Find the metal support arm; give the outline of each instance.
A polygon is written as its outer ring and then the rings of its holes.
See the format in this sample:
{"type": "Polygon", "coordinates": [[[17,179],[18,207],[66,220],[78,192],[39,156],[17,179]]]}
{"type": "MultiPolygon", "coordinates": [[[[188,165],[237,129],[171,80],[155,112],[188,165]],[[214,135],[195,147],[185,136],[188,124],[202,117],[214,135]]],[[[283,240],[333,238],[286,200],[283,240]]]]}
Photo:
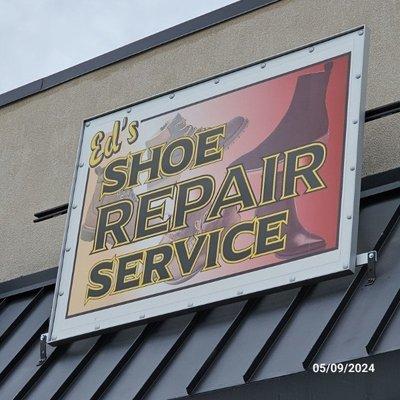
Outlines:
{"type": "Polygon", "coordinates": [[[45,334],[41,334],[40,339],[40,358],[37,364],[37,366],[39,366],[43,364],[47,359],[47,339],[48,335],[46,332],[45,334]]]}
{"type": "Polygon", "coordinates": [[[367,265],[367,281],[366,286],[371,285],[375,282],[376,278],[376,273],[375,268],[378,257],[378,254],[376,250],[373,250],[368,252],[360,254],[357,255],[356,264],[357,266],[366,265],[367,265]]]}

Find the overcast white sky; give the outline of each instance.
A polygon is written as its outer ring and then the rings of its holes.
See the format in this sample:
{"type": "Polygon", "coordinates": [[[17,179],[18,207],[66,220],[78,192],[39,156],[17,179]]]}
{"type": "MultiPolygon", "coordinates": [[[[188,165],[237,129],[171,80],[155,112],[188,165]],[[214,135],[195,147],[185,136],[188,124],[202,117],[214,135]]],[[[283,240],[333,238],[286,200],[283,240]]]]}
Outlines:
{"type": "Polygon", "coordinates": [[[236,0],[0,0],[0,93],[2,93],[117,48],[151,34],[234,2],[236,0]]]}

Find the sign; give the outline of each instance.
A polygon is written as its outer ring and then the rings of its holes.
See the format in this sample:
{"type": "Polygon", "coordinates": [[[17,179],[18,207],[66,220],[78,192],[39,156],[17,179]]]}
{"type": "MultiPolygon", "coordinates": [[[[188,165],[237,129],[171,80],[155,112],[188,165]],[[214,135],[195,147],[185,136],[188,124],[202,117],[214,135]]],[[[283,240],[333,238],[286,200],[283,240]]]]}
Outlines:
{"type": "Polygon", "coordinates": [[[356,30],[127,107],[85,121],[79,149],[51,324],[51,342],[58,342],[76,336],[249,295],[275,288],[354,271],[360,176],[360,160],[363,119],[363,85],[365,73],[365,28],[356,30]]]}

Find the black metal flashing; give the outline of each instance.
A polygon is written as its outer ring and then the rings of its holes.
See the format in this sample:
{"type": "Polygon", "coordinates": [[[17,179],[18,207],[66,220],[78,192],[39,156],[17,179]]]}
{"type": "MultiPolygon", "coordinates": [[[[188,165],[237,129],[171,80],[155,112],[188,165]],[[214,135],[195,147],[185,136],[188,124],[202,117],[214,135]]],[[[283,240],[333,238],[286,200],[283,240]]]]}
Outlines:
{"type": "Polygon", "coordinates": [[[19,325],[21,319],[25,317],[33,309],[35,305],[42,297],[45,290],[44,288],[40,288],[38,292],[35,293],[32,297],[28,299],[28,301],[23,303],[17,318],[16,318],[10,323],[6,329],[0,331],[0,346],[5,340],[8,336],[14,332],[16,326],[19,325]]]}
{"type": "Polygon", "coordinates": [[[158,323],[149,324],[144,327],[140,328],[133,328],[134,330],[132,337],[132,342],[120,359],[114,366],[110,371],[108,375],[104,377],[101,383],[90,397],[91,400],[98,399],[103,392],[108,388],[137,350],[144,341],[150,334],[153,329],[155,329],[158,323]]]}
{"type": "Polygon", "coordinates": [[[322,331],[313,345],[310,350],[303,362],[303,366],[305,370],[307,370],[323,345],[325,341],[331,332],[333,328],[345,309],[347,305],[360,283],[362,279],[366,272],[366,266],[362,266],[358,272],[357,272],[356,276],[344,294],[341,300],[322,331]]]}
{"type": "Polygon", "coordinates": [[[49,319],[46,319],[44,323],[35,331],[33,332],[31,336],[22,347],[16,354],[9,362],[5,368],[0,372],[0,384],[6,376],[7,376],[23,357],[29,348],[30,348],[40,335],[48,329],[48,325],[49,319]]]}
{"type": "Polygon", "coordinates": [[[400,303],[400,288],[394,297],[388,308],[385,312],[382,318],[377,327],[366,346],[366,350],[368,354],[371,354],[374,350],[378,342],[384,333],[386,328],[390,322],[400,303]]]}
{"type": "Polygon", "coordinates": [[[0,299],[5,299],[10,296],[14,296],[15,295],[47,286],[53,285],[56,282],[58,267],[55,267],[38,272],[28,275],[23,276],[7,281],[0,283],[0,299]]]}
{"type": "Polygon", "coordinates": [[[382,391],[380,387],[373,392],[372,380],[390,392],[400,355],[400,339],[398,332],[400,325],[400,260],[399,256],[400,226],[396,217],[400,199],[400,192],[391,190],[361,201],[359,248],[370,250],[375,247],[380,249],[377,265],[377,278],[373,285],[366,286],[365,265],[356,275],[315,283],[309,293],[304,289],[294,289],[258,295],[256,300],[217,306],[207,311],[166,318],[162,321],[120,330],[114,333],[77,341],[54,348],[48,345],[48,359],[38,367],[40,333],[44,333],[50,313],[53,285],[19,292],[0,301],[0,334],[5,333],[0,343],[0,399],[35,399],[39,398],[73,400],[82,398],[160,400],[187,398],[187,388],[193,397],[227,399],[244,398],[263,399],[269,396],[295,398],[337,398],[338,392],[331,392],[335,387],[342,389],[357,388],[348,398],[362,399],[382,391]],[[336,385],[326,391],[328,375],[304,371],[311,363],[339,363],[351,360],[369,364],[376,362],[376,372],[367,374],[329,374],[329,378],[336,380],[336,385]],[[387,359],[387,369],[377,362],[387,359]],[[246,376],[246,371],[253,362],[253,369],[246,376]],[[384,384],[388,373],[392,381],[384,384]],[[380,239],[382,231],[386,240],[380,239]],[[277,380],[284,383],[275,386],[277,380]],[[273,387],[273,392],[266,390],[273,387]]]}
{"type": "Polygon", "coordinates": [[[74,369],[69,373],[64,381],[59,386],[54,393],[51,398],[51,400],[55,400],[60,399],[67,389],[71,384],[83,371],[90,361],[103,345],[108,341],[108,337],[105,335],[96,339],[96,340],[86,353],[83,356],[74,369]]]}
{"type": "Polygon", "coordinates": [[[199,369],[190,382],[186,388],[188,394],[194,393],[193,392],[207,371],[213,363],[218,355],[220,353],[224,346],[234,333],[243,320],[260,300],[260,298],[253,298],[246,301],[246,302],[240,311],[232,322],[227,328],[226,332],[220,339],[212,350],[209,355],[199,369]]]}
{"type": "Polygon", "coordinates": [[[191,396],[180,397],[176,400],[241,400],[245,399],[254,400],[285,400],[283,399],[310,400],[320,399],[327,400],[347,399],[356,400],[378,400],[397,399],[400,391],[400,381],[398,377],[398,366],[400,359],[400,351],[391,352],[357,359],[345,364],[365,364],[374,366],[375,372],[363,373],[314,373],[306,371],[290,375],[279,376],[275,378],[227,388],[219,388],[215,390],[201,393],[191,396]]]}
{"type": "Polygon", "coordinates": [[[1,107],[46,90],[81,76],[139,54],[167,43],[211,27],[276,2],[280,0],[241,0],[172,27],[124,46],[79,64],[7,92],[0,95],[0,107],[1,107]]]}
{"type": "Polygon", "coordinates": [[[196,326],[203,318],[206,312],[201,312],[195,313],[189,322],[178,337],[175,342],[168,351],[145,381],[132,400],[137,400],[141,399],[157,379],[162,372],[166,366],[173,358],[180,347],[182,346],[186,339],[192,332],[196,326]]]}
{"type": "Polygon", "coordinates": [[[373,109],[366,111],[365,118],[365,122],[368,122],[384,117],[400,112],[400,101],[397,101],[392,103],[377,107],[373,109]]]}
{"type": "Polygon", "coordinates": [[[65,203],[65,204],[41,211],[34,213],[35,220],[34,218],[33,222],[35,223],[64,214],[67,212],[68,208],[68,203],[65,203]]]}
{"type": "MultiPolygon", "coordinates": [[[[361,183],[361,189],[363,192],[372,190],[377,189],[382,189],[382,187],[392,184],[398,184],[400,187],[400,167],[371,175],[363,177],[361,183]]],[[[386,192],[388,190],[382,190],[386,192]]]]}
{"type": "Polygon", "coordinates": [[[303,286],[299,291],[289,306],[279,322],[266,341],[252,362],[243,375],[243,379],[246,383],[250,381],[261,364],[274,344],[278,339],[283,330],[284,330],[293,314],[296,310],[299,305],[306,297],[310,292],[314,286],[303,286]]]}
{"type": "Polygon", "coordinates": [[[66,346],[62,347],[54,348],[54,351],[50,354],[46,360],[42,365],[38,367],[31,377],[27,380],[17,394],[13,398],[13,400],[21,400],[25,398],[27,394],[30,390],[40,379],[45,373],[56,361],[58,359],[66,352],[67,348],[66,346]]]}
{"type": "Polygon", "coordinates": [[[391,218],[388,222],[385,228],[379,237],[379,238],[374,248],[374,250],[378,253],[378,257],[379,256],[393,231],[396,227],[400,218],[400,203],[399,205],[394,212],[391,218]]]}

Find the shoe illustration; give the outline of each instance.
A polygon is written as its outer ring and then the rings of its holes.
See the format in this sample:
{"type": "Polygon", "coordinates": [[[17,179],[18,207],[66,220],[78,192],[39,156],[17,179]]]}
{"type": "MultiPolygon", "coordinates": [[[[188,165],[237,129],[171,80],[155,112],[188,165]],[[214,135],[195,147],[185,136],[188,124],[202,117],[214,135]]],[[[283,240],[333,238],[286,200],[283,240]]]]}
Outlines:
{"type": "MultiPolygon", "coordinates": [[[[298,217],[294,198],[290,198],[262,206],[256,209],[255,215],[259,217],[286,210],[289,210],[288,223],[282,225],[282,235],[286,234],[286,249],[275,254],[278,258],[287,259],[298,257],[321,250],[326,246],[325,240],[321,237],[308,231],[307,229],[303,227],[298,217]]],[[[277,190],[277,198],[279,198],[282,192],[283,173],[278,171],[276,180],[277,190]]]]}
{"type": "MultiPolygon", "coordinates": [[[[171,121],[166,123],[160,130],[158,134],[153,138],[149,139],[146,143],[147,148],[170,142],[182,136],[193,136],[197,132],[204,130],[209,128],[197,128],[187,123],[180,113],[178,113],[171,121]]],[[[238,138],[248,125],[248,120],[243,117],[239,116],[232,119],[226,123],[225,137],[220,139],[220,145],[226,149],[238,138]]],[[[173,184],[179,181],[181,174],[163,177],[162,186],[165,186],[173,184]]],[[[173,153],[172,160],[173,163],[178,163],[181,158],[181,151],[177,151],[173,153]]],[[[160,186],[160,182],[148,182],[148,190],[153,190],[160,186]]]]}
{"type": "MultiPolygon", "coordinates": [[[[203,127],[199,128],[192,126],[194,125],[187,124],[186,119],[178,112],[175,117],[169,122],[168,122],[162,127],[157,135],[146,142],[147,147],[151,147],[170,142],[180,137],[187,136],[192,136],[196,133],[210,128],[211,127],[205,128],[203,127]]],[[[248,124],[248,120],[241,116],[237,116],[226,123],[225,137],[220,139],[220,145],[226,148],[230,146],[240,135],[244,130],[248,124]]],[[[179,161],[179,154],[178,156],[178,160],[172,160],[175,161],[179,161]]]]}
{"type": "MultiPolygon", "coordinates": [[[[99,166],[94,169],[97,176],[97,180],[94,192],[86,215],[82,226],[80,238],[86,242],[90,242],[94,240],[96,224],[97,222],[98,212],[97,207],[124,199],[131,199],[136,205],[137,199],[132,189],[124,190],[110,195],[104,196],[101,200],[100,198],[102,182],[103,182],[103,173],[104,169],[99,166]]],[[[134,216],[131,220],[126,226],[125,229],[130,237],[134,234],[134,216]]],[[[106,243],[111,244],[113,243],[109,235],[106,243]]],[[[136,210],[136,206],[134,206],[134,210],[136,210]]]]}
{"type": "Polygon", "coordinates": [[[282,152],[291,148],[299,147],[316,140],[328,133],[328,117],[325,98],[327,87],[332,66],[332,62],[325,63],[324,72],[313,73],[300,76],[297,81],[293,97],[286,113],[280,122],[271,134],[261,143],[255,148],[237,159],[232,165],[242,164],[247,171],[262,168],[262,158],[268,155],[282,152]]]}

